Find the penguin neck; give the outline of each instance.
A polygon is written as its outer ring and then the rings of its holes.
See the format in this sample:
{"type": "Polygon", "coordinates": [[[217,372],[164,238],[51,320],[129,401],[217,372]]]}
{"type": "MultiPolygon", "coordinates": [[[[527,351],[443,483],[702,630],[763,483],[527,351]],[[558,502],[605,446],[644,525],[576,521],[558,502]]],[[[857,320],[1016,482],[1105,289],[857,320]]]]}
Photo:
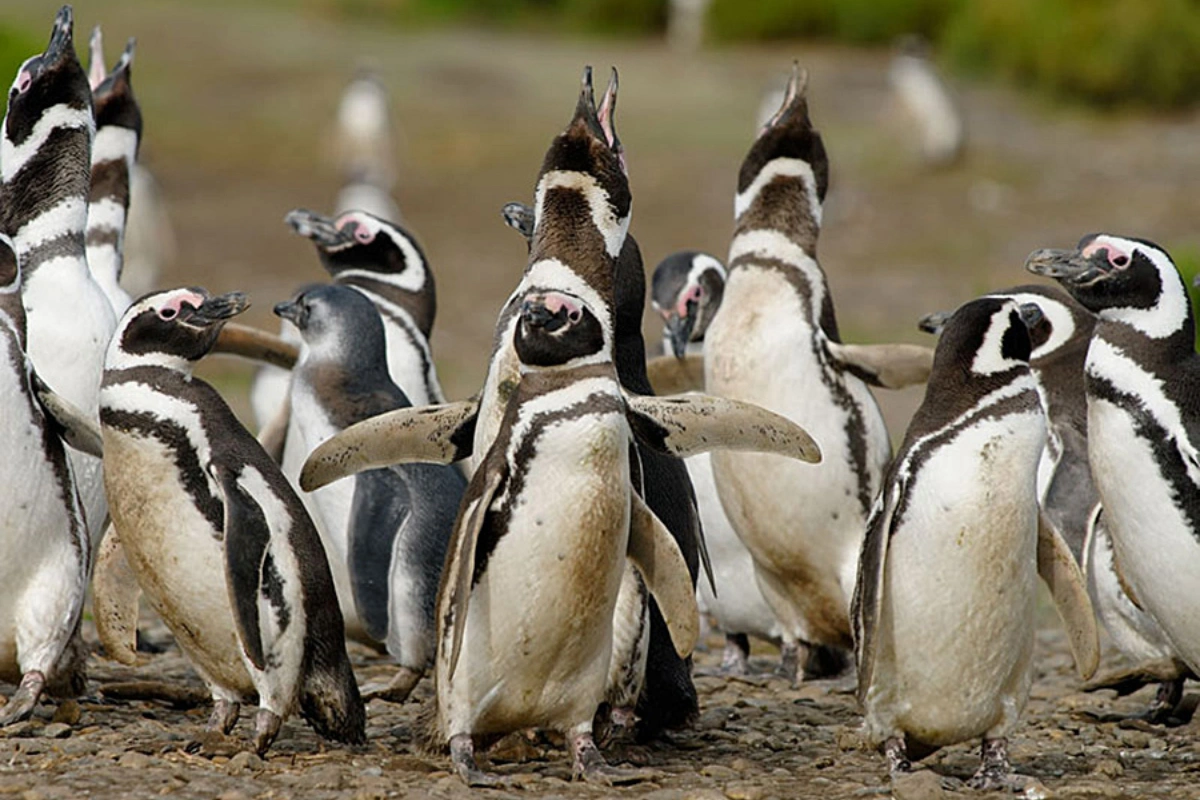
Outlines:
{"type": "Polygon", "coordinates": [[[91,185],[86,224],[86,254],[88,266],[94,278],[107,293],[118,285],[123,267],[123,244],[129,201],[131,171],[138,145],[138,135],[135,130],[113,125],[100,127],[97,132],[92,152],[91,185]]]}
{"type": "Polygon", "coordinates": [[[411,403],[401,389],[392,382],[384,364],[363,362],[347,363],[302,358],[296,365],[294,379],[302,387],[306,387],[313,400],[335,427],[344,428],[369,417],[399,408],[409,407],[411,403]]]}
{"type": "Polygon", "coordinates": [[[1099,311],[1096,334],[1125,349],[1131,347],[1142,357],[1162,363],[1172,363],[1193,358],[1195,354],[1195,325],[1191,303],[1182,279],[1174,266],[1159,268],[1161,287],[1154,304],[1147,307],[1122,307],[1106,308],[1099,311]]]}
{"type": "Polygon", "coordinates": [[[413,291],[400,285],[390,273],[377,273],[362,269],[356,270],[342,270],[335,273],[333,279],[335,284],[356,288],[375,303],[377,298],[405,313],[426,338],[430,338],[436,314],[436,290],[432,275],[428,274],[420,290],[413,291]]]}
{"type": "Polygon", "coordinates": [[[785,237],[815,260],[817,244],[823,213],[815,174],[810,164],[800,158],[779,157],[768,161],[748,183],[740,187],[735,199],[735,238],[742,233],[759,230],[772,230],[785,237]]]}

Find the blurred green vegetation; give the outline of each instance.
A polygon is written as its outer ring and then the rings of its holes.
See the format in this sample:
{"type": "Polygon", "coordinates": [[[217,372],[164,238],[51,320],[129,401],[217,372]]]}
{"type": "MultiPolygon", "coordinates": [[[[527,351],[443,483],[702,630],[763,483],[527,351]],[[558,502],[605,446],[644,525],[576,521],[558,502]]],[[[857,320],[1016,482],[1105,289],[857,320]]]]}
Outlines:
{"type": "Polygon", "coordinates": [[[20,65],[31,56],[41,52],[45,48],[47,36],[35,35],[29,31],[18,28],[0,17],[0,78],[5,96],[7,96],[7,89],[13,80],[20,65]]]}
{"type": "Polygon", "coordinates": [[[1167,249],[1171,256],[1184,280],[1192,302],[1193,314],[1197,321],[1196,348],[1200,352],[1200,288],[1194,286],[1193,282],[1200,273],[1200,246],[1189,246],[1185,245],[1167,249]]]}

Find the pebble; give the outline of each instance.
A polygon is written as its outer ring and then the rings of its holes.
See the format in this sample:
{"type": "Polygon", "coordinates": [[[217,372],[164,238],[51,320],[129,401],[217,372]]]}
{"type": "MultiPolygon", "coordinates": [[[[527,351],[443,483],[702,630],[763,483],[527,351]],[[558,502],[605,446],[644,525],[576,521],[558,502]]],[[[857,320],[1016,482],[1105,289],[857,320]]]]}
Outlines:
{"type": "Polygon", "coordinates": [[[39,733],[43,738],[62,739],[70,737],[72,732],[71,725],[61,722],[54,722],[44,727],[39,733]]]}
{"type": "Polygon", "coordinates": [[[711,764],[703,767],[700,771],[700,775],[713,778],[719,780],[726,780],[738,777],[737,771],[729,767],[717,764],[711,764]]]}
{"type": "Polygon", "coordinates": [[[892,795],[895,800],[934,800],[945,797],[946,793],[942,785],[940,776],[929,770],[922,769],[906,774],[899,774],[892,777],[892,795]]]}
{"type": "Polygon", "coordinates": [[[68,725],[73,725],[78,724],[82,715],[82,711],[78,702],[74,700],[68,699],[59,704],[54,713],[52,719],[52,723],[64,723],[68,725]]]}
{"type": "Polygon", "coordinates": [[[1119,778],[1125,771],[1124,767],[1117,761],[1112,759],[1101,759],[1094,767],[1093,772],[1109,778],[1119,778]]]}
{"type": "Polygon", "coordinates": [[[151,765],[156,760],[142,753],[134,751],[124,752],[118,759],[117,763],[122,767],[130,769],[145,769],[151,765]]]}
{"type": "Polygon", "coordinates": [[[248,751],[242,751],[233,756],[225,766],[227,770],[230,774],[237,774],[252,771],[261,771],[266,763],[255,753],[248,751]]]}
{"type": "Polygon", "coordinates": [[[747,783],[741,784],[732,784],[725,787],[725,796],[731,800],[762,800],[767,794],[766,788],[761,786],[747,783]]]}

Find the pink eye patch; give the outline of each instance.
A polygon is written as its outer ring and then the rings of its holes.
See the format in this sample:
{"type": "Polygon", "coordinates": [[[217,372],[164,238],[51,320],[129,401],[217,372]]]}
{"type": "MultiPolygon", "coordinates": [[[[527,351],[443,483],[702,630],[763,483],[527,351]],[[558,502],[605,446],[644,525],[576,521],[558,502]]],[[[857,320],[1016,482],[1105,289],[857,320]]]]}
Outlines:
{"type": "Polygon", "coordinates": [[[702,288],[698,285],[693,285],[685,292],[681,296],[676,308],[677,314],[682,317],[688,316],[687,304],[690,302],[699,302],[702,296],[703,292],[702,288]]]}
{"type": "Polygon", "coordinates": [[[557,314],[562,309],[566,308],[568,318],[573,322],[578,321],[581,317],[582,313],[579,305],[566,295],[558,293],[548,293],[543,300],[545,307],[553,314],[557,314]]]}
{"type": "Polygon", "coordinates": [[[1081,254],[1086,258],[1090,258],[1098,252],[1103,251],[1110,265],[1117,269],[1125,269],[1130,263],[1130,255],[1115,247],[1110,243],[1103,241],[1096,241],[1084,248],[1081,254]]]}
{"type": "Polygon", "coordinates": [[[190,306],[194,309],[198,309],[203,303],[205,299],[203,296],[195,293],[187,292],[175,295],[158,308],[157,313],[159,317],[165,320],[170,320],[176,318],[182,310],[182,306],[186,304],[190,306]]]}

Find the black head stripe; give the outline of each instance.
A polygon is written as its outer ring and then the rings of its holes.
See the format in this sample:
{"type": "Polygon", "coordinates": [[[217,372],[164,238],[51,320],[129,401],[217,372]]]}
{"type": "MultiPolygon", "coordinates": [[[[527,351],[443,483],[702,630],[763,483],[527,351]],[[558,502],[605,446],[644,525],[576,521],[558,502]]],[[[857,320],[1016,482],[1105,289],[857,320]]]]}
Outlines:
{"type": "Polygon", "coordinates": [[[1012,310],[1009,315],[1009,324],[1002,338],[1001,355],[1006,359],[1025,361],[1029,360],[1031,349],[1031,343],[1028,329],[1017,310],[1012,310]]]}

